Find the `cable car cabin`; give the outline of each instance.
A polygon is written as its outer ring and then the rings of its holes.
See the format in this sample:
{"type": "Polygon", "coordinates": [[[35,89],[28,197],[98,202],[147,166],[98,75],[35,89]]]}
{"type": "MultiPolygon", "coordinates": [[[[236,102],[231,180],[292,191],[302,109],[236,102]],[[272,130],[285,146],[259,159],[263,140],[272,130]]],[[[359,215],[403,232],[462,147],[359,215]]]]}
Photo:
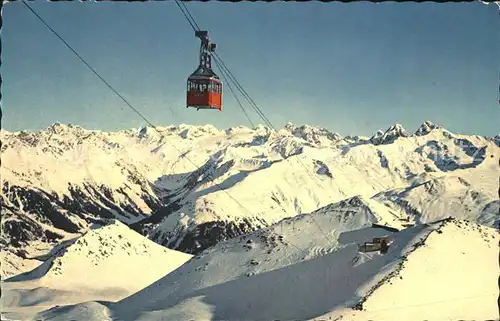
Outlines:
{"type": "Polygon", "coordinates": [[[187,79],[187,107],[191,107],[199,109],[217,109],[222,112],[222,82],[218,79],[214,77],[192,76],[187,79]]]}
{"type": "Polygon", "coordinates": [[[222,110],[222,82],[212,69],[212,53],[215,51],[216,45],[210,42],[207,31],[195,31],[195,36],[201,40],[198,68],[188,77],[187,84],[187,108],[192,107],[198,109],[215,109],[222,110]]]}

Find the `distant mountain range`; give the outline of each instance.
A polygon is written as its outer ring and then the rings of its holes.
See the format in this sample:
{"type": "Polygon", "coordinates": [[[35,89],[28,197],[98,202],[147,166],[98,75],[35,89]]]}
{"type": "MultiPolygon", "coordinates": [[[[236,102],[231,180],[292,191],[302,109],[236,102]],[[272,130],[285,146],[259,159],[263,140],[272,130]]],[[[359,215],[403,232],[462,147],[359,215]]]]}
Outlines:
{"type": "Polygon", "coordinates": [[[78,126],[57,123],[44,130],[36,132],[9,132],[2,130],[2,245],[13,253],[33,242],[51,243],[84,233],[93,224],[100,224],[103,220],[115,218],[159,244],[194,255],[219,242],[271,225],[284,219],[330,207],[341,208],[353,202],[370,214],[369,220],[400,228],[404,222],[425,223],[450,216],[474,221],[489,226],[498,225],[498,160],[500,156],[500,135],[493,138],[452,133],[428,121],[410,135],[399,123],[370,137],[345,137],[322,128],[289,124],[276,133],[261,125],[253,129],[242,127],[220,130],[211,125],[201,126],[188,125],[157,127],[161,134],[149,127],[112,132],[88,130],[78,126]]]}

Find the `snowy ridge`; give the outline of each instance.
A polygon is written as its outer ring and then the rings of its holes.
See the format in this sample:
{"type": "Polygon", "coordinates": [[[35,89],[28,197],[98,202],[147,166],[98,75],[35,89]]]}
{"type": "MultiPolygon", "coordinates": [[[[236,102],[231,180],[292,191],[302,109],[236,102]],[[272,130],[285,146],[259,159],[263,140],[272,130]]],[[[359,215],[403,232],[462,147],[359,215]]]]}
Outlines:
{"type": "Polygon", "coordinates": [[[331,132],[324,128],[319,128],[314,126],[306,125],[296,126],[291,123],[287,123],[287,124],[284,128],[284,130],[290,133],[294,136],[302,139],[316,146],[334,146],[336,142],[337,142],[343,138],[340,134],[331,132]]]}
{"type": "Polygon", "coordinates": [[[395,125],[390,126],[385,132],[379,131],[373,136],[369,139],[374,145],[387,144],[393,143],[394,141],[400,137],[408,137],[409,135],[403,127],[403,126],[399,124],[395,124],[395,125]]]}
{"type": "Polygon", "coordinates": [[[82,236],[74,239],[58,249],[45,262],[35,269],[8,279],[5,281],[12,282],[35,280],[42,286],[67,290],[76,288],[92,290],[92,291],[104,288],[122,288],[129,293],[133,293],[180,266],[190,259],[191,255],[167,249],[147,239],[131,230],[120,222],[112,221],[107,225],[90,230],[82,236]],[[74,278],[75,275],[86,276],[85,278],[74,278]],[[116,266],[120,266],[119,271],[116,270],[116,266]]]}
{"type": "MultiPolygon", "coordinates": [[[[152,320],[170,319],[182,321],[195,319],[240,320],[316,320],[334,318],[345,320],[399,320],[402,316],[409,320],[436,319],[493,319],[497,313],[495,302],[497,290],[491,279],[497,277],[496,246],[500,236],[492,229],[469,222],[450,219],[428,225],[420,225],[395,233],[383,229],[367,227],[354,230],[356,223],[340,230],[330,247],[318,252],[314,256],[304,257],[304,252],[288,244],[288,237],[292,238],[293,228],[291,224],[283,224],[283,232],[278,234],[280,224],[242,237],[222,242],[191,260],[180,268],[148,287],[116,303],[85,303],[63,308],[55,308],[42,312],[38,316],[55,320],[80,319],[84,314],[94,320],[104,316],[114,320],[152,320]],[[389,236],[392,240],[387,254],[358,252],[359,244],[381,236],[389,236]],[[477,299],[461,300],[461,307],[457,309],[456,300],[471,296],[477,299]],[[452,286],[458,279],[462,284],[458,292],[452,286]],[[432,288],[432,295],[416,295],[432,288]],[[428,303],[437,301],[439,308],[432,308],[428,303]],[[398,311],[401,306],[410,306],[411,310],[398,311]],[[450,262],[463,269],[449,268],[450,262]],[[493,260],[488,264],[483,259],[489,257],[493,260]],[[479,274],[469,274],[472,269],[479,274]],[[268,255],[270,249],[275,255],[268,255]]],[[[306,216],[294,219],[307,237],[294,240],[298,246],[306,246],[307,242],[322,242],[306,216]]],[[[334,225],[322,225],[328,229],[338,223],[335,212],[310,214],[316,218],[327,217],[334,225]]],[[[362,215],[350,218],[364,226],[362,215]]]]}
{"type": "MultiPolygon", "coordinates": [[[[471,187],[461,187],[459,179],[443,187],[451,197],[466,197],[452,191],[457,187],[473,197],[479,192],[477,199],[470,201],[469,207],[456,207],[469,214],[457,213],[452,214],[491,225],[496,221],[490,215],[498,205],[496,172],[500,149],[494,141],[484,137],[453,134],[427,121],[414,135],[408,135],[401,125],[393,125],[375,140],[359,137],[344,137],[310,125],[297,126],[289,124],[282,130],[274,133],[262,125],[252,129],[241,127],[219,130],[212,126],[192,126],[188,125],[156,127],[165,137],[149,127],[111,132],[89,130],[73,125],[54,124],[44,131],[11,133],[2,131],[2,164],[3,174],[2,199],[5,205],[1,212],[9,215],[9,224],[2,224],[4,245],[19,247],[34,241],[56,242],[68,234],[85,233],[91,225],[110,218],[116,218],[160,244],[186,252],[195,254],[219,242],[278,222],[284,218],[312,212],[321,207],[359,195],[376,207],[389,201],[370,199],[375,195],[397,189],[404,189],[448,176],[458,177],[466,180],[471,187]]],[[[411,201],[412,207],[429,197],[417,193],[411,201]]],[[[410,213],[400,205],[392,205],[394,213],[410,213]]],[[[434,203],[446,204],[450,199],[435,197],[434,203]]]]}
{"type": "Polygon", "coordinates": [[[94,300],[118,300],[138,291],[174,270],[192,258],[190,255],[165,248],[145,238],[121,223],[110,219],[105,226],[95,226],[89,231],[83,235],[66,241],[57,246],[45,257],[45,261],[31,270],[5,280],[2,284],[2,314],[10,318],[26,320],[32,317],[38,311],[44,310],[56,305],[65,305],[94,300]]]}
{"type": "MultiPolygon", "coordinates": [[[[139,310],[155,309],[164,302],[168,302],[169,298],[184,297],[189,296],[191,292],[209,288],[229,282],[237,282],[240,278],[251,280],[252,276],[264,274],[329,254],[345,246],[345,240],[339,237],[343,231],[366,229],[357,239],[362,240],[368,236],[381,236],[389,234],[385,229],[371,229],[372,223],[376,221],[375,217],[367,207],[366,202],[359,197],[355,197],[350,200],[344,201],[334,205],[330,205],[309,215],[301,215],[248,234],[223,241],[212,247],[203,251],[179,269],[167,275],[150,286],[126,299],[122,306],[139,306],[147,304],[139,310]],[[316,232],[314,223],[319,224],[329,234],[325,235],[316,232]]],[[[138,318],[137,312],[127,311],[115,317],[126,320],[138,318]]],[[[205,315],[191,316],[196,319],[210,319],[205,315]]],[[[346,239],[349,243],[356,242],[352,239],[346,239]]],[[[148,314],[145,319],[152,317],[148,314]]],[[[172,318],[176,319],[175,314],[172,318]]]]}
{"type": "Polygon", "coordinates": [[[401,262],[399,267],[371,289],[369,295],[365,296],[357,307],[356,311],[349,310],[337,311],[318,317],[317,320],[328,319],[361,321],[369,319],[394,321],[403,319],[412,321],[427,320],[492,320],[498,317],[498,307],[496,303],[498,296],[498,286],[490,280],[498,279],[498,245],[500,238],[496,230],[465,221],[455,220],[447,220],[438,225],[433,223],[435,229],[416,244],[417,248],[401,262]]]}
{"type": "Polygon", "coordinates": [[[496,135],[492,140],[495,142],[498,147],[500,147],[500,135],[496,135]]]}
{"type": "Polygon", "coordinates": [[[33,269],[40,265],[42,262],[35,259],[30,259],[25,257],[24,252],[20,251],[2,250],[1,257],[1,279],[4,280],[8,278],[33,269]]]}
{"type": "Polygon", "coordinates": [[[440,129],[441,127],[427,120],[427,121],[424,122],[415,133],[415,135],[419,136],[423,136],[428,134],[432,131],[436,129],[440,129]]]}
{"type": "Polygon", "coordinates": [[[452,176],[448,176],[429,180],[417,185],[406,188],[385,191],[375,195],[372,199],[377,201],[392,209],[400,215],[410,217],[415,223],[428,223],[443,219],[448,217],[449,213],[454,213],[453,217],[465,220],[474,221],[491,227],[498,226],[500,219],[498,216],[498,200],[492,200],[491,197],[480,190],[475,190],[471,184],[466,180],[460,177],[452,176]]]}

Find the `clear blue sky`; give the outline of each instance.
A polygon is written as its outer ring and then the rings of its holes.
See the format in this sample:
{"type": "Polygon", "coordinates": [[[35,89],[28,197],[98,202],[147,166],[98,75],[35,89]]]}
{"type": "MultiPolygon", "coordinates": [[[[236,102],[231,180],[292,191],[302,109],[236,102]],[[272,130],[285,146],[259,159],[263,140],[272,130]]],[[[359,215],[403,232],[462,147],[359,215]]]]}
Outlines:
{"type": "MultiPolygon", "coordinates": [[[[500,18],[497,6],[478,3],[349,3],[248,3],[192,2],[186,4],[200,26],[209,30],[219,53],[236,77],[276,127],[282,127],[286,122],[315,124],[345,135],[369,135],[394,123],[400,123],[412,133],[426,118],[456,132],[493,136],[499,133],[500,18]]],[[[185,79],[197,67],[199,42],[174,1],[141,3],[83,2],[62,3],[37,1],[29,3],[56,30],[106,79],[150,120],[159,125],[187,123],[196,124],[210,123],[222,128],[248,123],[226,85],[223,112],[185,109],[185,79]]],[[[143,126],[144,122],[104,85],[20,2],[6,4],[3,9],[2,58],[3,128],[7,130],[39,130],[55,122],[78,124],[90,129],[112,130],[143,126]]],[[[262,123],[250,106],[245,104],[255,122],[262,123]]]]}

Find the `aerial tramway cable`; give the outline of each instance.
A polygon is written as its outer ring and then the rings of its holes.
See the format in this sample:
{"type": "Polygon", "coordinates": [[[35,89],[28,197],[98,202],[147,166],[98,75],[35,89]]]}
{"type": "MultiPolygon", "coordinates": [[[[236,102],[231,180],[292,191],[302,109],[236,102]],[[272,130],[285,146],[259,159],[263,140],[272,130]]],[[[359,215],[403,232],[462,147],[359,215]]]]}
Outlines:
{"type": "MultiPolygon", "coordinates": [[[[213,53],[215,57],[214,60],[221,71],[221,75],[225,72],[228,76],[234,83],[237,88],[240,92],[247,100],[268,127],[275,132],[277,131],[273,124],[271,122],[265,115],[255,102],[247,92],[241,85],[233,74],[230,70],[226,65],[218,53],[214,51],[213,53]]],[[[183,2],[178,0],[174,0],[180,9],[195,33],[201,30],[198,25],[194,18],[189,11],[189,10],[183,2]]],[[[325,189],[320,182],[318,185],[317,178],[311,174],[309,170],[301,160],[297,158],[298,161],[312,180],[322,189],[325,189]]],[[[323,234],[328,241],[330,241],[325,233],[313,218],[312,219],[317,228],[323,234]]],[[[240,105],[246,116],[247,115],[243,107],[235,95],[235,97],[240,105]]],[[[284,159],[288,162],[288,157],[284,159]]],[[[231,90],[234,96],[234,91],[231,90]]]]}
{"type": "MultiPolygon", "coordinates": [[[[62,41],[67,48],[97,77],[116,95],[130,108],[137,114],[161,136],[167,142],[180,154],[182,154],[181,150],[166,138],[164,134],[137,109],[122,95],[108,82],[75,50],[70,44],[41,17],[25,0],[21,0],[25,7],[39,19],[57,38],[62,41]]],[[[249,214],[252,215],[250,211],[227,191],[224,189],[211,177],[213,175],[207,174],[209,181],[215,185],[219,191],[223,192],[249,214]]],[[[191,160],[186,156],[182,156],[196,168],[200,168],[191,160]]],[[[289,242],[289,244],[307,254],[307,252],[299,247],[289,242]]],[[[193,18],[193,23],[190,23],[194,29],[197,25],[193,18]]],[[[185,15],[188,20],[188,16],[192,17],[189,12],[185,15]]],[[[178,0],[175,1],[179,5],[178,0]]],[[[222,61],[220,65],[224,65],[222,61]]]]}
{"type": "MultiPolygon", "coordinates": [[[[272,131],[277,132],[276,128],[243,87],[236,78],[231,71],[226,65],[218,53],[214,51],[213,54],[215,59],[214,60],[221,71],[221,73],[225,72],[230,80],[232,80],[236,87],[264,122],[272,131]]],[[[175,2],[194,31],[197,32],[202,31],[194,18],[189,11],[189,10],[183,2],[179,0],[175,0],[175,2]]],[[[319,182],[318,178],[314,176],[300,159],[301,158],[296,159],[305,170],[307,174],[316,184],[320,189],[324,189],[324,185],[319,182]]],[[[254,128],[253,123],[238,99],[236,97],[233,90],[230,88],[238,103],[254,128]]],[[[286,157],[285,160],[289,160],[286,157]]]]}
{"type": "Polygon", "coordinates": [[[221,71],[221,76],[222,76],[225,83],[227,85],[234,97],[245,116],[248,120],[252,127],[253,128],[255,128],[256,127],[254,123],[251,119],[249,115],[243,106],[241,102],[238,97],[234,91],[232,86],[231,86],[230,82],[228,82],[226,77],[225,74],[226,72],[222,69],[220,64],[218,60],[213,60],[221,71]]]}
{"type": "MultiPolygon", "coordinates": [[[[24,0],[22,2],[44,25],[58,38],[64,43],[69,50],[83,62],[85,66],[93,72],[108,88],[122,100],[125,104],[135,112],[148,124],[167,142],[180,154],[182,154],[181,150],[166,138],[167,138],[162,132],[158,130],[156,126],[151,122],[141,113],[124,97],[95,70],[74,48],[65,41],[63,37],[58,34],[31,6],[24,0]]],[[[248,213],[252,214],[247,208],[231,195],[216,182],[210,177],[213,175],[207,175],[209,179],[218,189],[226,194],[236,203],[248,213]]],[[[183,157],[189,162],[197,169],[200,169],[195,163],[186,156],[183,157]]],[[[193,173],[197,171],[195,170],[193,173]]]]}

